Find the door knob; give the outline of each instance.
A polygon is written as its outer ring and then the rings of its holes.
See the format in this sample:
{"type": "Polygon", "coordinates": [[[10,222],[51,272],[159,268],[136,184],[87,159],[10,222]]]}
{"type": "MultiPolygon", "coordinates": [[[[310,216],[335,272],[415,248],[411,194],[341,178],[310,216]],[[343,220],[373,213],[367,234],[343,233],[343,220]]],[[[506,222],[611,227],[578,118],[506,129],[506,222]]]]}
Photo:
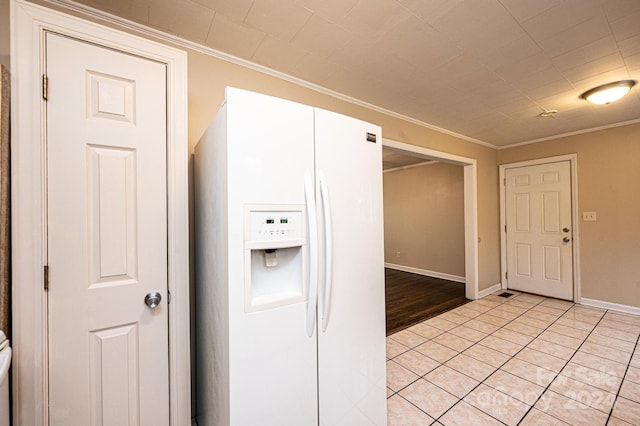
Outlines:
{"type": "Polygon", "coordinates": [[[567,233],[571,230],[569,228],[565,227],[561,230],[565,233],[567,233]]]}
{"type": "Polygon", "coordinates": [[[570,238],[566,237],[563,238],[563,243],[568,243],[570,242],[570,238]]]}
{"type": "Polygon", "coordinates": [[[144,301],[147,306],[152,309],[156,308],[160,303],[162,298],[160,293],[156,291],[153,291],[148,293],[145,297],[144,301]]]}

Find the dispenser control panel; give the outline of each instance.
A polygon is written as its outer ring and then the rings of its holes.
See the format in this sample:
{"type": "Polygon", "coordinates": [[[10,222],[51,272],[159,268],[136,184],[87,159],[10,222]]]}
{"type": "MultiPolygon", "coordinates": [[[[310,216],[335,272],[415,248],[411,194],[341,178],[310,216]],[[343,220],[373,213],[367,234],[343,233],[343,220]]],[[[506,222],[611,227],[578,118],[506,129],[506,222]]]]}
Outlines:
{"type": "Polygon", "coordinates": [[[302,217],[302,211],[250,211],[250,224],[251,228],[250,237],[251,241],[272,241],[295,240],[303,238],[302,217]]]}

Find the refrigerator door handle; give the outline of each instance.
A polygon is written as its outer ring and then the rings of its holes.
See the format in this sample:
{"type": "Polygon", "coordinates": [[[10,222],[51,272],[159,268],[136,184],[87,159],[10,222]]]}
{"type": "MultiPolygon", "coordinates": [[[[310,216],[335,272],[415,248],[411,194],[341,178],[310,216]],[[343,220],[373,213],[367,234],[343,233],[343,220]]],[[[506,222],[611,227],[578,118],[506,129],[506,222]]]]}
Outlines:
{"type": "Polygon", "coordinates": [[[330,198],[326,180],[321,169],[319,173],[320,191],[321,195],[325,230],[324,234],[325,238],[325,272],[324,301],[322,305],[323,309],[322,316],[322,332],[326,331],[328,325],[330,310],[332,284],[333,256],[332,225],[330,198]]]}
{"type": "Polygon", "coordinates": [[[312,337],[315,324],[315,319],[317,300],[318,274],[318,238],[317,219],[315,203],[314,186],[310,170],[306,168],[304,183],[306,206],[308,222],[309,236],[309,288],[306,313],[306,327],[308,336],[312,337]]]}

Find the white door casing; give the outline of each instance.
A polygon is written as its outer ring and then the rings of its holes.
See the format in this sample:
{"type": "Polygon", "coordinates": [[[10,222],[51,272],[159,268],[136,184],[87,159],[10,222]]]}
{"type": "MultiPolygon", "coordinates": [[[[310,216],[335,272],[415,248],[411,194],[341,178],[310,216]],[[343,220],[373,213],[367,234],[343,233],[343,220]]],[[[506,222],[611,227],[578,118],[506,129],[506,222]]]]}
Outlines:
{"type": "Polygon", "coordinates": [[[573,234],[571,176],[571,165],[569,160],[544,164],[510,168],[505,170],[506,267],[508,288],[568,300],[574,300],[573,263],[573,234]]]}
{"type": "Polygon", "coordinates": [[[163,64],[48,32],[46,36],[46,73],[49,83],[47,110],[47,213],[49,286],[48,290],[49,419],[51,425],[169,425],[166,191],[166,72],[163,64]],[[157,290],[163,299],[154,310],[143,304],[145,294],[157,290]]]}
{"type": "MultiPolygon", "coordinates": [[[[171,425],[181,425],[190,423],[190,385],[189,346],[189,299],[187,154],[186,97],[186,53],[112,29],[19,0],[12,0],[11,5],[12,18],[11,33],[12,75],[16,76],[12,82],[12,213],[14,292],[14,309],[13,313],[15,361],[13,365],[13,398],[15,424],[48,425],[49,396],[47,336],[48,296],[43,287],[43,265],[47,264],[46,200],[47,154],[46,125],[46,103],[42,97],[42,76],[45,72],[45,33],[53,32],[156,61],[166,70],[166,172],[161,179],[166,182],[165,253],[165,290],[171,293],[171,305],[164,305],[168,312],[168,338],[168,353],[169,397],[167,410],[171,425]]],[[[69,346],[66,356],[71,360],[79,355],[69,346]]],[[[67,309],[80,312],[82,306],[72,305],[67,309]]],[[[120,375],[108,380],[122,380],[120,375]]],[[[111,108],[108,102],[101,107],[111,108]]]]}

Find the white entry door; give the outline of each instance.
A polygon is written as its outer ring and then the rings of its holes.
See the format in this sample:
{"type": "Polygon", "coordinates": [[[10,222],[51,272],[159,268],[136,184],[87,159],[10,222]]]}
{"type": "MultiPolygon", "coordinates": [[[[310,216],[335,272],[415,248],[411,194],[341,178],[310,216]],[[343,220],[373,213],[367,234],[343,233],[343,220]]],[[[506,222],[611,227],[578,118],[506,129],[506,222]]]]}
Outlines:
{"type": "Polygon", "coordinates": [[[46,37],[46,73],[48,77],[47,126],[47,162],[46,167],[49,286],[48,291],[49,422],[52,426],[121,425],[163,426],[169,423],[166,163],[166,72],[164,64],[50,33],[46,37]],[[161,296],[160,304],[153,309],[145,304],[145,295],[155,291],[161,296]]]}
{"type": "Polygon", "coordinates": [[[507,276],[508,288],[567,300],[573,300],[573,248],[570,161],[552,163],[523,167],[505,169],[506,184],[505,197],[507,256],[507,276]]]}

